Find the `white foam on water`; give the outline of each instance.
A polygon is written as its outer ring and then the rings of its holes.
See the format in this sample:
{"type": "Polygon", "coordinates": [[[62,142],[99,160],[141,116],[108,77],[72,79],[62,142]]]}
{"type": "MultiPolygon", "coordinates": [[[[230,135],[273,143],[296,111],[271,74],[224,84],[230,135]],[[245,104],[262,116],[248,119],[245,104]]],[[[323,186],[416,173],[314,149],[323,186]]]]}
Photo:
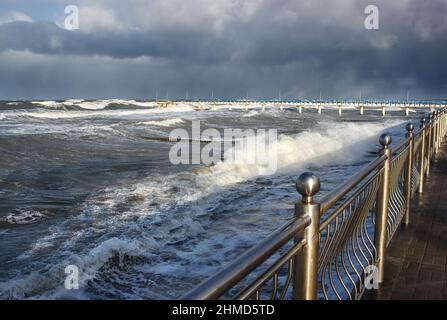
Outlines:
{"type": "Polygon", "coordinates": [[[77,105],[81,104],[84,100],[80,99],[71,99],[67,100],[63,102],[62,103],[67,106],[70,106],[77,105]]]}
{"type": "Polygon", "coordinates": [[[45,216],[42,212],[36,211],[32,209],[19,209],[9,214],[4,218],[2,220],[10,224],[14,225],[18,225],[33,224],[38,222],[42,220],[45,216]]]}
{"type": "Polygon", "coordinates": [[[31,104],[43,106],[50,109],[55,108],[59,108],[64,105],[61,103],[54,101],[32,101],[31,104]]]}
{"type": "Polygon", "coordinates": [[[63,119],[78,118],[101,117],[119,117],[139,115],[146,115],[163,114],[186,112],[194,111],[194,107],[182,106],[184,107],[176,106],[177,107],[167,108],[143,109],[135,109],[113,110],[105,110],[99,109],[96,111],[55,111],[33,112],[27,112],[17,113],[17,116],[27,116],[36,118],[53,119],[63,119]]]}
{"type": "Polygon", "coordinates": [[[123,100],[116,100],[110,99],[112,100],[101,100],[89,101],[85,101],[81,103],[78,104],[78,106],[84,109],[91,110],[100,110],[104,109],[108,106],[113,103],[120,104],[127,104],[127,101],[123,100]]]}
{"type": "Polygon", "coordinates": [[[140,101],[131,100],[127,102],[133,105],[144,107],[155,107],[157,106],[157,102],[147,101],[148,102],[140,101]]]}
{"type": "Polygon", "coordinates": [[[180,118],[175,118],[171,119],[168,119],[156,121],[147,121],[136,123],[141,125],[156,126],[168,127],[170,126],[184,123],[184,120],[180,118]]]}
{"type": "Polygon", "coordinates": [[[41,292],[42,288],[53,289],[43,294],[37,296],[42,299],[52,299],[63,298],[68,292],[64,287],[64,280],[65,276],[64,271],[67,266],[74,265],[78,267],[80,271],[79,278],[79,284],[81,288],[90,280],[94,278],[98,270],[112,257],[117,257],[120,264],[125,256],[142,255],[144,250],[137,241],[127,240],[114,237],[102,242],[81,256],[80,255],[72,254],[69,259],[64,259],[53,265],[44,273],[37,271],[31,273],[27,276],[0,283],[0,298],[5,299],[9,298],[18,299],[22,299],[37,292],[41,292]]]}
{"type": "Polygon", "coordinates": [[[98,111],[98,113],[89,112],[77,111],[46,111],[44,112],[33,112],[23,113],[19,115],[22,116],[28,116],[33,118],[46,119],[60,119],[81,118],[91,117],[95,116],[100,115],[98,111]]]}
{"type": "Polygon", "coordinates": [[[83,109],[92,110],[100,110],[106,108],[109,104],[114,103],[125,104],[128,102],[124,100],[113,100],[115,99],[108,100],[104,100],[86,101],[79,99],[72,99],[60,102],[52,101],[32,101],[31,104],[42,106],[49,109],[58,108],[65,106],[71,106],[76,105],[83,109]]]}
{"type": "Polygon", "coordinates": [[[65,106],[77,106],[83,109],[90,110],[103,110],[111,104],[115,104],[128,105],[130,104],[143,107],[153,107],[157,104],[153,102],[140,102],[133,100],[111,99],[105,100],[101,100],[87,101],[80,99],[70,99],[63,101],[59,102],[53,101],[32,101],[31,104],[42,106],[50,109],[59,108],[65,106]]]}
{"type": "Polygon", "coordinates": [[[0,128],[0,133],[5,136],[10,135],[22,135],[45,134],[56,134],[78,136],[83,136],[87,134],[98,135],[110,135],[111,132],[120,133],[114,127],[113,125],[93,125],[90,123],[68,123],[30,122],[23,123],[16,123],[0,128]]]}
{"type": "Polygon", "coordinates": [[[249,118],[255,116],[259,115],[259,112],[257,111],[252,110],[248,113],[243,115],[243,117],[249,118]]]}

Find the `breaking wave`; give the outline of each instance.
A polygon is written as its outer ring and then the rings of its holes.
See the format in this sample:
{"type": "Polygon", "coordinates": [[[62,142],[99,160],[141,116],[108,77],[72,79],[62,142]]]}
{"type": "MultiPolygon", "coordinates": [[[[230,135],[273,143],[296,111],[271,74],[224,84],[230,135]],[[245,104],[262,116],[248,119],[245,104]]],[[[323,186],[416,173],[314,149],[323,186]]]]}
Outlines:
{"type": "Polygon", "coordinates": [[[157,126],[168,127],[173,125],[180,124],[184,123],[183,119],[179,118],[172,118],[174,119],[170,119],[155,121],[151,121],[139,122],[138,124],[142,125],[157,126]]]}
{"type": "MultiPolygon", "coordinates": [[[[384,123],[329,123],[324,125],[325,129],[317,131],[303,132],[295,136],[280,135],[271,150],[276,150],[277,170],[279,174],[286,171],[303,169],[311,163],[317,163],[321,166],[340,163],[351,164],[362,158],[374,145],[374,140],[384,129],[403,123],[399,121],[388,121],[384,123]]],[[[217,181],[222,186],[238,183],[257,176],[265,171],[265,164],[258,160],[265,154],[259,155],[259,151],[264,152],[264,147],[253,140],[248,149],[243,146],[229,152],[234,152],[236,161],[220,162],[209,169],[214,178],[208,180],[217,181]]]]}

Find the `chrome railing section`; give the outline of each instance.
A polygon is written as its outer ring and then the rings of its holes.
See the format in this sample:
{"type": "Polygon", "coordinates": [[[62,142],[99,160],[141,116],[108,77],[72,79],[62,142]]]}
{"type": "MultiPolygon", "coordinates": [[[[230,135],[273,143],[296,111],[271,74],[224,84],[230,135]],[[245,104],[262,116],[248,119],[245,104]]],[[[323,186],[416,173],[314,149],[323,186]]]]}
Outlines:
{"type": "Polygon", "coordinates": [[[325,299],[333,297],[354,299],[362,294],[364,288],[363,277],[363,270],[377,261],[377,255],[372,233],[369,227],[373,225],[374,214],[376,205],[376,196],[379,188],[381,176],[383,172],[383,166],[374,168],[373,172],[360,182],[355,191],[334,208],[320,226],[320,235],[321,235],[318,266],[320,288],[325,299]]]}
{"type": "Polygon", "coordinates": [[[279,284],[277,283],[280,273],[285,266],[287,269],[287,278],[281,290],[280,297],[284,297],[289,287],[292,276],[291,274],[292,270],[293,257],[304,247],[303,234],[304,229],[309,226],[311,221],[309,217],[305,216],[301,216],[291,221],[280,228],[265,239],[242,255],[235,261],[229,264],[212,277],[207,280],[186,295],[184,299],[216,299],[224,295],[237,284],[279,250],[283,248],[288,242],[293,241],[295,242],[288,251],[275,261],[266,272],[248,285],[236,295],[230,298],[251,298],[253,295],[260,298],[261,294],[260,289],[265,283],[274,278],[276,283],[275,287],[278,288],[279,284]]]}
{"type": "Polygon", "coordinates": [[[377,271],[377,283],[383,283],[386,248],[401,223],[409,225],[411,215],[411,201],[415,194],[423,192],[425,179],[430,173],[430,161],[438,152],[447,130],[447,110],[443,109],[434,112],[421,119],[420,129],[414,132],[414,125],[410,123],[406,126],[406,138],[391,149],[392,140],[390,135],[384,133],[379,140],[382,147],[379,156],[346,182],[326,195],[319,202],[314,199],[320,188],[320,179],[311,173],[305,173],[298,178],[296,186],[303,199],[295,205],[295,218],[229,264],[185,295],[182,299],[216,299],[220,298],[239,299],[360,299],[368,285],[367,275],[373,270],[377,271]]]}

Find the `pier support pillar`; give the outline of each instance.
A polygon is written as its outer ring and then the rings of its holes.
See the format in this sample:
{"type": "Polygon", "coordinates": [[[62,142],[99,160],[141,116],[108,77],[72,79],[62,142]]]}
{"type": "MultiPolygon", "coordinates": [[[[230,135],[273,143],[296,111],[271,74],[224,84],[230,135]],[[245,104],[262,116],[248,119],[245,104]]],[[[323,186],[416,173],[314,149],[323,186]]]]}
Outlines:
{"type": "Polygon", "coordinates": [[[320,104],[318,107],[318,114],[320,114],[321,116],[322,112],[322,108],[323,108],[320,104]]]}
{"type": "Polygon", "coordinates": [[[342,116],[342,108],[340,105],[338,108],[338,115],[341,116],[342,116]]]}
{"type": "Polygon", "coordinates": [[[384,106],[382,106],[382,116],[386,116],[386,107],[384,106]]]}
{"type": "Polygon", "coordinates": [[[360,107],[360,115],[364,115],[364,107],[362,104],[360,107]]]}

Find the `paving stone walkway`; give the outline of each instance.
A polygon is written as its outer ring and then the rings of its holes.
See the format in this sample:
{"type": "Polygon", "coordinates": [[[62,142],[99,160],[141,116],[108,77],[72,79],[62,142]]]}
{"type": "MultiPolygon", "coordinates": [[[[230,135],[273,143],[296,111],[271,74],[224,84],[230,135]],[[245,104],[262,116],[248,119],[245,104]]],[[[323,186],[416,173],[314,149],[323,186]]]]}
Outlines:
{"type": "Polygon", "coordinates": [[[387,258],[385,270],[385,282],[378,291],[366,298],[382,299],[386,300],[393,299],[447,299],[447,200],[447,144],[444,144],[432,164],[430,177],[426,181],[424,193],[415,197],[412,208],[411,221],[409,227],[401,227],[394,236],[387,250],[387,258]]]}

